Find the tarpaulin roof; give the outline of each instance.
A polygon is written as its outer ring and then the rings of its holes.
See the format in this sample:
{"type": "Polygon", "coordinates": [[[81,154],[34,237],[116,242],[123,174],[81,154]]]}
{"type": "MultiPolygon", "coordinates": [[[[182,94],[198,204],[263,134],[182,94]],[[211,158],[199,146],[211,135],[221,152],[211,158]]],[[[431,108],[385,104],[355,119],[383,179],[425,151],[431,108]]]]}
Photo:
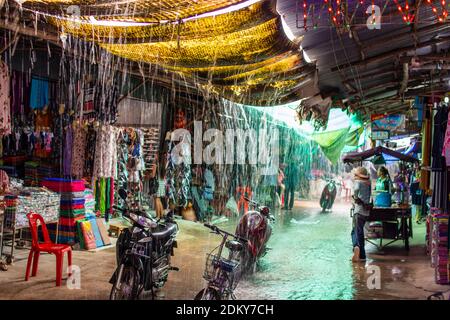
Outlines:
{"type": "Polygon", "coordinates": [[[388,155],[396,159],[407,162],[418,162],[418,159],[413,157],[393,150],[380,146],[375,148],[361,152],[354,152],[348,153],[343,156],[343,163],[349,163],[360,162],[368,159],[374,156],[379,155],[388,155]]]}

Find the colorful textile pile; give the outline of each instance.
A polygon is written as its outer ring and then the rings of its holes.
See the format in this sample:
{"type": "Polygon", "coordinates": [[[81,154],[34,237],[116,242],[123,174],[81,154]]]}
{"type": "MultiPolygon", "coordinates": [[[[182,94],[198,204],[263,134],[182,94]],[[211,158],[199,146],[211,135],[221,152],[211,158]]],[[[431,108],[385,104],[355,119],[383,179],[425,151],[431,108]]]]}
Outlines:
{"type": "Polygon", "coordinates": [[[90,250],[106,246],[111,244],[111,242],[105,225],[103,219],[99,218],[93,218],[81,220],[77,222],[77,228],[78,236],[80,240],[80,248],[90,250]]]}
{"type": "Polygon", "coordinates": [[[54,165],[43,162],[42,161],[39,165],[39,166],[37,169],[38,179],[40,183],[42,181],[49,177],[55,176],[55,170],[54,165]]]}
{"type": "Polygon", "coordinates": [[[41,215],[46,223],[55,222],[59,219],[59,210],[60,198],[59,194],[43,188],[37,188],[31,187],[23,189],[19,194],[12,194],[5,196],[6,203],[5,218],[7,227],[11,227],[15,224],[16,228],[28,227],[28,223],[27,214],[30,212],[34,212],[41,215]]]}
{"type": "Polygon", "coordinates": [[[84,193],[85,205],[85,214],[86,218],[95,217],[95,207],[96,203],[93,191],[92,189],[85,189],[84,193]]]}
{"type": "Polygon", "coordinates": [[[433,208],[431,209],[432,217],[432,224],[431,257],[432,265],[435,269],[435,279],[437,284],[450,284],[450,269],[449,260],[448,237],[448,231],[449,215],[441,212],[437,209],[433,208]]]}
{"type": "MultiPolygon", "coordinates": [[[[77,221],[82,221],[85,217],[85,203],[84,192],[85,190],[84,181],[80,180],[47,179],[42,182],[42,184],[55,192],[59,192],[61,197],[60,206],[60,220],[58,232],[58,242],[60,243],[73,244],[79,242],[77,235],[77,221]]],[[[51,232],[55,232],[57,230],[48,230],[51,232]]]]}

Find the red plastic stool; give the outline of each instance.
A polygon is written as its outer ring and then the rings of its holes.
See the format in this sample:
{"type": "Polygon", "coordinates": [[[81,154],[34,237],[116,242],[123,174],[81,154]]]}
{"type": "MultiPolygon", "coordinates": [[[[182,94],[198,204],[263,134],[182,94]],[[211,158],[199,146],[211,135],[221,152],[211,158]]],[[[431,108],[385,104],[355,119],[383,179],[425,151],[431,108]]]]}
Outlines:
{"type": "Polygon", "coordinates": [[[25,282],[29,280],[29,274],[32,261],[33,260],[32,276],[36,276],[37,272],[40,253],[41,251],[56,255],[56,286],[60,286],[62,281],[63,261],[64,254],[66,251],[68,255],[69,277],[71,276],[72,256],[72,248],[68,245],[60,244],[56,244],[51,241],[48,232],[46,225],[42,216],[36,213],[29,213],[27,216],[28,219],[32,237],[32,246],[28,258],[25,278],[25,282]],[[40,223],[44,240],[43,244],[39,242],[38,233],[38,221],[40,223]]]}

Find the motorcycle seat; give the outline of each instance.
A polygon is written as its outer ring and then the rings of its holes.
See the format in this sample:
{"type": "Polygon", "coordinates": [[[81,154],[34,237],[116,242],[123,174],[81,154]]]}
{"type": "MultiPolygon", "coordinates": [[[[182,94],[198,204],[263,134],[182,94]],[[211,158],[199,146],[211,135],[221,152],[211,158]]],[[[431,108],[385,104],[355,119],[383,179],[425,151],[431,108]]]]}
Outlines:
{"type": "Polygon", "coordinates": [[[175,224],[170,224],[166,226],[168,227],[158,227],[159,230],[155,232],[152,232],[152,235],[153,239],[158,240],[160,240],[165,239],[169,237],[177,231],[177,225],[175,224]]]}
{"type": "Polygon", "coordinates": [[[240,242],[233,240],[229,241],[227,241],[225,246],[229,249],[229,250],[238,252],[242,250],[243,249],[243,245],[240,242]]]}

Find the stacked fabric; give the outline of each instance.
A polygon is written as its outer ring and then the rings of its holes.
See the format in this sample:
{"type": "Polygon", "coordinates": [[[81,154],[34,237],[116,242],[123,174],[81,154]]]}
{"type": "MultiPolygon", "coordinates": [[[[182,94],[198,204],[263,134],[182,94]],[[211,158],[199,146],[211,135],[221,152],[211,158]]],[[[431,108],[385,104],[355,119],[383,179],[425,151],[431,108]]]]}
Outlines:
{"type": "Polygon", "coordinates": [[[448,239],[448,231],[449,215],[435,210],[432,214],[432,240],[431,249],[432,265],[435,269],[435,277],[436,283],[441,284],[449,284],[450,282],[449,258],[448,239]]]}
{"type": "Polygon", "coordinates": [[[30,212],[34,212],[41,215],[46,223],[54,222],[58,221],[59,215],[60,195],[44,188],[31,187],[23,189],[19,194],[12,194],[5,196],[6,204],[5,218],[7,222],[8,227],[14,227],[19,228],[28,227],[28,223],[27,214],[30,212]]]}
{"type": "Polygon", "coordinates": [[[27,186],[38,186],[39,184],[39,180],[38,171],[39,163],[34,161],[28,161],[26,162],[25,163],[25,171],[24,184],[27,186]]]}
{"type": "Polygon", "coordinates": [[[85,214],[86,218],[95,217],[95,204],[96,204],[93,190],[91,189],[85,189],[84,193],[85,207],[85,214]]]}
{"type": "Polygon", "coordinates": [[[42,181],[49,177],[55,176],[55,173],[54,166],[51,164],[46,163],[42,161],[37,169],[38,180],[41,182],[42,181]]]}
{"type": "MultiPolygon", "coordinates": [[[[85,203],[84,192],[85,190],[84,181],[79,180],[77,181],[61,179],[46,179],[41,183],[46,187],[60,194],[61,198],[60,203],[60,217],[58,233],[58,242],[60,243],[73,244],[79,242],[77,234],[77,221],[83,220],[85,217],[85,203]]],[[[55,233],[56,229],[51,231],[55,233]]]]}

